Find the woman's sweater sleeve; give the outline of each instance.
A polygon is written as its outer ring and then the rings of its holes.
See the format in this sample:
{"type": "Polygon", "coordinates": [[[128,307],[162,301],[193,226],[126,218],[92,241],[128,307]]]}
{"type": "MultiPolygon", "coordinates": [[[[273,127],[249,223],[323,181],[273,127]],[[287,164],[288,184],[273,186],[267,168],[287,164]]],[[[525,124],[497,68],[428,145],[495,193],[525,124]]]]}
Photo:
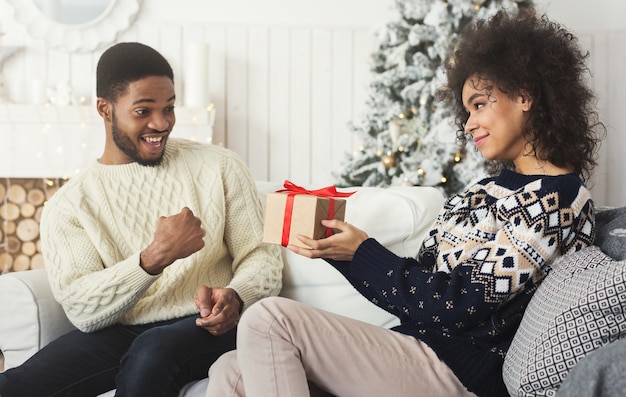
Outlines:
{"type": "Polygon", "coordinates": [[[558,255],[577,250],[589,244],[589,230],[582,230],[592,216],[593,206],[590,200],[577,210],[572,208],[572,199],[551,191],[534,193],[530,198],[526,192],[508,198],[498,206],[494,218],[476,228],[468,236],[435,228],[425,241],[419,259],[398,257],[373,239],[366,240],[357,250],[351,264],[343,269],[343,273],[363,295],[379,306],[400,317],[402,321],[433,324],[458,331],[470,328],[483,321],[498,307],[533,283],[539,282],[545,274],[547,268],[558,255]],[[434,262],[434,255],[438,256],[437,269],[424,269],[423,261],[434,262]],[[544,209],[540,211],[537,203],[544,203],[544,209]],[[458,239],[467,239],[456,244],[450,242],[458,239]]]}

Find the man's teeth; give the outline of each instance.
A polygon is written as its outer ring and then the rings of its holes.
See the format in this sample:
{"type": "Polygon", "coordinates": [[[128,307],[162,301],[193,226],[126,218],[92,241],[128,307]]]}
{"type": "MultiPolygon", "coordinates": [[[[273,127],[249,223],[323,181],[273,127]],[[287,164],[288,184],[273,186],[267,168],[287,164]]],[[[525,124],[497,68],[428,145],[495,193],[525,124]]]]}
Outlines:
{"type": "Polygon", "coordinates": [[[154,143],[162,141],[163,137],[147,137],[144,139],[148,142],[154,143]]]}

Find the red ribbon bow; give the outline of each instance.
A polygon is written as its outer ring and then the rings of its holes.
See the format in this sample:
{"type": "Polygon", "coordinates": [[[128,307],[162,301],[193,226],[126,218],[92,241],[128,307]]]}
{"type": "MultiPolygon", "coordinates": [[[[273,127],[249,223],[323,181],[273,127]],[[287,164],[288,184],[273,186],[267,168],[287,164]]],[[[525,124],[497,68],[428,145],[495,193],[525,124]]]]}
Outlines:
{"type": "MultiPolygon", "coordinates": [[[[329,198],[328,220],[333,219],[334,213],[334,201],[333,197],[349,197],[356,192],[338,192],[335,186],[330,186],[315,190],[308,190],[293,183],[285,179],[284,186],[285,189],[279,190],[276,192],[287,192],[288,194],[285,208],[281,244],[283,246],[287,246],[289,241],[291,222],[295,195],[300,194],[306,194],[315,196],[329,198]]],[[[332,229],[327,228],[326,233],[326,237],[332,236],[332,229]]]]}
{"type": "Polygon", "coordinates": [[[276,192],[289,192],[295,194],[305,194],[312,195],[320,197],[349,197],[356,192],[338,192],[335,186],[330,186],[323,188],[315,190],[308,190],[293,183],[291,181],[285,180],[284,185],[285,189],[279,190],[276,192]]]}

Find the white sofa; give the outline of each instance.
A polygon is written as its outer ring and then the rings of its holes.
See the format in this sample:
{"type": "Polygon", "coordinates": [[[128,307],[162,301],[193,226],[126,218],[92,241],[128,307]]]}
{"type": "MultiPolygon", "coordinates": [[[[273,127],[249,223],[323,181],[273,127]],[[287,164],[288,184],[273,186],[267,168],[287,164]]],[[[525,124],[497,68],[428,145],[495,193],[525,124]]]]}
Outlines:
{"type": "MultiPolygon", "coordinates": [[[[0,276],[0,349],[4,354],[6,369],[19,365],[41,348],[57,337],[73,328],[60,307],[53,299],[47,282],[45,270],[32,270],[23,272],[11,273],[0,276]]],[[[341,190],[357,192],[347,199],[346,221],[366,231],[392,251],[401,256],[415,256],[423,237],[434,220],[444,201],[443,197],[436,189],[424,187],[402,187],[386,188],[361,187],[341,190]]],[[[294,254],[283,248],[285,263],[283,287],[281,295],[311,304],[317,307],[382,326],[389,327],[398,323],[398,319],[375,306],[357,293],[336,270],[321,260],[311,260],[294,254]]],[[[189,385],[180,395],[187,397],[204,397],[207,379],[189,385]]],[[[282,188],[282,184],[269,182],[257,182],[260,198],[264,201],[265,194],[282,188]]],[[[104,395],[113,395],[112,391],[104,395]]]]}

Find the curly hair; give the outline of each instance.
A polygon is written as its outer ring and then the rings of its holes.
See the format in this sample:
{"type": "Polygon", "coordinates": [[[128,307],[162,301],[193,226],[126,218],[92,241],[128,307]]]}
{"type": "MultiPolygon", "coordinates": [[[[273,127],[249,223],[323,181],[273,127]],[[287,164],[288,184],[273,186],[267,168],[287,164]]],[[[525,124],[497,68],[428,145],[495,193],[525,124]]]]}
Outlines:
{"type": "MultiPolygon", "coordinates": [[[[439,93],[439,97],[451,108],[458,129],[457,138],[464,145],[468,138],[463,128],[469,116],[462,103],[462,91],[467,80],[472,77],[484,79],[512,98],[525,91],[533,100],[524,133],[537,157],[560,167],[570,167],[585,180],[589,178],[593,169],[597,164],[597,153],[601,132],[605,133],[606,129],[599,119],[595,104],[595,95],[587,85],[585,78],[589,70],[586,63],[589,54],[580,49],[577,38],[558,23],[552,22],[545,15],[539,16],[535,10],[526,8],[511,13],[502,9],[489,19],[479,21],[467,27],[460,35],[455,48],[446,61],[448,82],[439,93]]],[[[514,168],[511,162],[495,162],[490,163],[490,171],[495,172],[503,168],[514,168]]]]}
{"type": "Polygon", "coordinates": [[[110,101],[114,102],[127,91],[129,84],[145,77],[152,76],[161,76],[168,77],[173,83],[174,79],[172,68],[164,57],[158,52],[152,48],[144,44],[135,42],[126,42],[116,44],[106,50],[101,56],[98,62],[96,70],[96,95],[110,101]]]}

